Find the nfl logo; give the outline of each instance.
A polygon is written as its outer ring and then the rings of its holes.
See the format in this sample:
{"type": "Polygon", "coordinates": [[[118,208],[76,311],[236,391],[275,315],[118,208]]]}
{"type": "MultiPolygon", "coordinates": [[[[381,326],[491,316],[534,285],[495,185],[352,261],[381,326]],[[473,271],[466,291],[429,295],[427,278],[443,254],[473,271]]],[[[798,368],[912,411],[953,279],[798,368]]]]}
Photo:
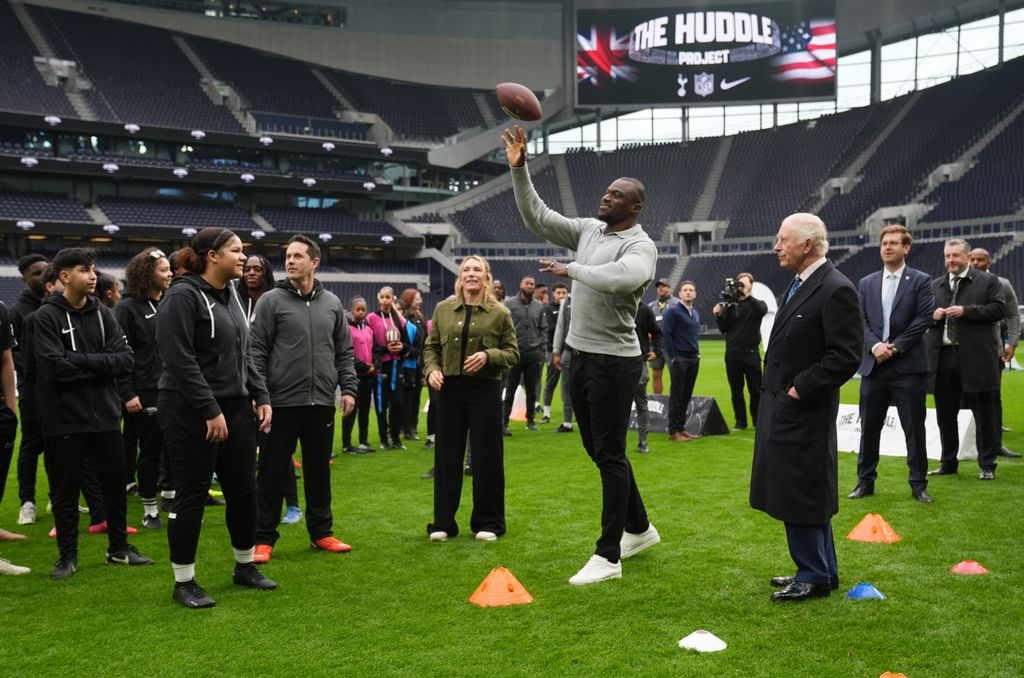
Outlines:
{"type": "Polygon", "coordinates": [[[714,76],[706,73],[700,73],[695,76],[694,87],[694,93],[702,97],[706,97],[714,92],[714,76]]]}

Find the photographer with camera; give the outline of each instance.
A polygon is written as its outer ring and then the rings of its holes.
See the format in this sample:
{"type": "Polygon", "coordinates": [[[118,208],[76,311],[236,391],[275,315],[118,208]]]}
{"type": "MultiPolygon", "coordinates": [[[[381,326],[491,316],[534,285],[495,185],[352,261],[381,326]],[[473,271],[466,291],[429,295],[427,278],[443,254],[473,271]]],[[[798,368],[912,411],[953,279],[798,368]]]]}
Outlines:
{"type": "Polygon", "coordinates": [[[744,378],[750,395],[750,406],[751,420],[755,428],[761,387],[760,326],[761,320],[768,312],[767,304],[751,296],[754,279],[750,273],[742,272],[735,277],[726,279],[724,288],[720,294],[721,301],[713,308],[719,331],[726,335],[726,349],[725,360],[735,418],[735,430],[747,429],[747,420],[743,390],[744,378]]]}

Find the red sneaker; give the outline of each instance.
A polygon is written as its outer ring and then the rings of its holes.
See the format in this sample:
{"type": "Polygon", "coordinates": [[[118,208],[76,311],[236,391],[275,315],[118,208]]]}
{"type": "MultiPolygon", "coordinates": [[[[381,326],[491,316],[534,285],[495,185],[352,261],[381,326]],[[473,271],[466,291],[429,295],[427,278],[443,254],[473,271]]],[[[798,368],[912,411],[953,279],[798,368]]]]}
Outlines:
{"type": "Polygon", "coordinates": [[[353,547],[332,536],[328,536],[315,540],[311,540],[311,547],[316,550],[321,550],[333,553],[341,553],[350,552],[353,547]]]}
{"type": "Polygon", "coordinates": [[[259,564],[268,562],[271,558],[273,546],[268,544],[256,544],[253,563],[259,564]]]}
{"type": "MultiPolygon", "coordinates": [[[[107,521],[103,521],[100,523],[88,526],[88,532],[91,534],[102,534],[107,533],[108,529],[107,521]]],[[[130,526],[126,526],[126,534],[135,534],[138,532],[137,528],[130,526]]]]}

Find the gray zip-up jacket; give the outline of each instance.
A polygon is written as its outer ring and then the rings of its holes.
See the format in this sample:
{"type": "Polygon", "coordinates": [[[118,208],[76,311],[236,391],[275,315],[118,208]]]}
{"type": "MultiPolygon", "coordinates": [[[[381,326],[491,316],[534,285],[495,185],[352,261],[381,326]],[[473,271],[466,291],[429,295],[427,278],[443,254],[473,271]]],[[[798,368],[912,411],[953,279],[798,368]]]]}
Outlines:
{"type": "Polygon", "coordinates": [[[298,407],[314,405],[333,406],[335,402],[335,387],[340,385],[342,394],[355,396],[357,388],[353,348],[347,320],[340,299],[316,281],[310,295],[303,295],[286,279],[263,295],[256,306],[255,319],[251,327],[252,351],[257,371],[265,377],[273,407],[298,407]]]}
{"type": "Polygon", "coordinates": [[[625,357],[639,356],[641,351],[634,329],[637,309],[644,292],[655,276],[657,253],[654,243],[638,224],[626,231],[604,234],[605,223],[595,218],[568,218],[548,208],[536,193],[529,175],[528,167],[511,167],[515,198],[525,224],[530,230],[554,244],[576,252],[576,261],[568,264],[568,275],[572,280],[573,313],[565,343],[572,348],[584,352],[625,357]]]}

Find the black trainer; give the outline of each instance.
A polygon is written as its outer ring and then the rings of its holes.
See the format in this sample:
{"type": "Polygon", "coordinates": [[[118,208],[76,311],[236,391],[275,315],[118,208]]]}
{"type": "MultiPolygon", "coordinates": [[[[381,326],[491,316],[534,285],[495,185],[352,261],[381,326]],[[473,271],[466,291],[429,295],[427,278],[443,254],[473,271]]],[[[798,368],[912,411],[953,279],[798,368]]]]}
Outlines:
{"type": "Polygon", "coordinates": [[[233,580],[236,585],[244,586],[260,590],[271,590],[277,588],[277,583],[263,575],[253,563],[248,563],[244,564],[236,564],[233,573],[233,580]]]}
{"type": "Polygon", "coordinates": [[[161,529],[162,525],[161,521],[158,515],[154,516],[144,514],[142,518],[142,524],[144,528],[149,529],[161,529]]]}
{"type": "Polygon", "coordinates": [[[173,590],[172,595],[173,599],[185,607],[194,609],[214,607],[215,601],[206,594],[205,590],[200,587],[194,578],[186,582],[177,582],[173,590]]]}
{"type": "Polygon", "coordinates": [[[127,545],[125,549],[113,553],[107,552],[106,557],[107,563],[135,566],[151,565],[155,563],[153,560],[140,554],[138,550],[132,545],[127,545]]]}
{"type": "Polygon", "coordinates": [[[51,572],[51,578],[55,580],[61,580],[68,579],[73,576],[77,568],[77,560],[73,557],[62,557],[57,562],[51,572]]]}

